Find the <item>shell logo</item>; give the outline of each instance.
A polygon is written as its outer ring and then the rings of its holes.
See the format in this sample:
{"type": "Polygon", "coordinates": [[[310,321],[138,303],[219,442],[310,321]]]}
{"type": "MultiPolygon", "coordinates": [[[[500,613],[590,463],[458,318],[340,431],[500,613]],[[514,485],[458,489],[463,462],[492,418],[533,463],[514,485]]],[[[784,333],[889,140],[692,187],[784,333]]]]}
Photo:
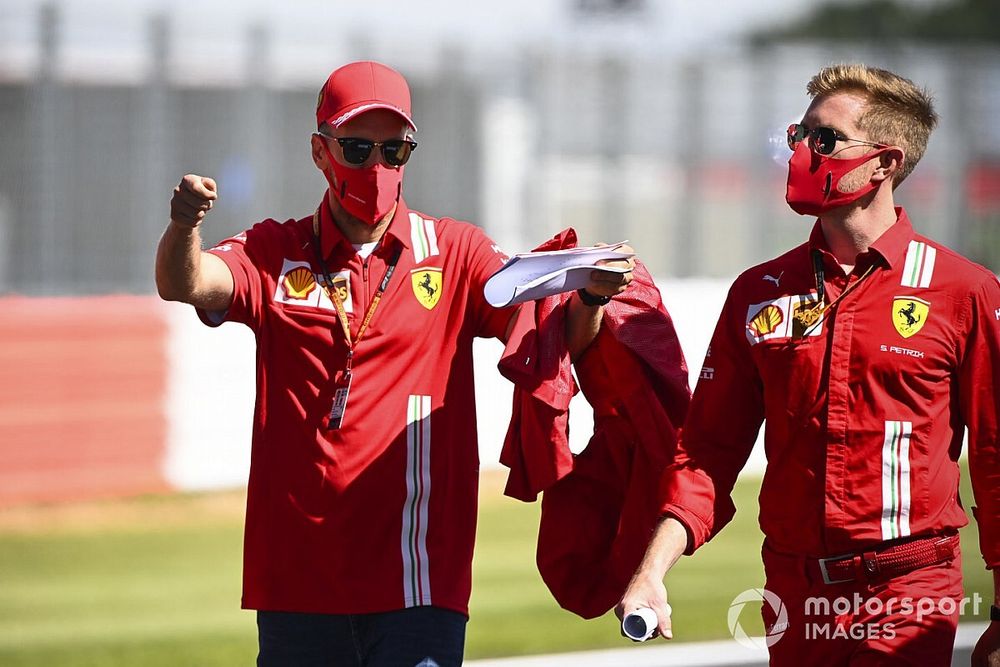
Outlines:
{"type": "Polygon", "coordinates": [[[286,273],[282,282],[286,298],[302,300],[306,299],[317,286],[315,276],[312,271],[304,267],[298,267],[286,273]]]}
{"type": "Polygon", "coordinates": [[[755,337],[762,337],[775,331],[778,326],[783,322],[784,318],[782,311],[778,306],[771,304],[764,308],[756,314],[747,326],[755,337]]]}

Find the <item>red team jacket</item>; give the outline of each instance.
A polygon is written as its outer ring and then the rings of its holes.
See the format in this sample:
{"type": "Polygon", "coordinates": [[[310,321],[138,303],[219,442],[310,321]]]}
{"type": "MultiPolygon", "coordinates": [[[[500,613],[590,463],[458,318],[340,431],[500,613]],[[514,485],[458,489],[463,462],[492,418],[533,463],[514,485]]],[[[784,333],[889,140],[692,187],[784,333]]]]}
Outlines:
{"type": "Polygon", "coordinates": [[[854,272],[847,277],[830,252],[817,222],[808,242],[777,258],[746,271],[733,283],[712,339],[673,466],[664,475],[661,486],[662,510],[688,527],[691,552],[720,530],[735,514],[730,494],[764,420],[767,466],[760,495],[760,525],[772,550],[817,558],[853,552],[882,541],[951,531],[968,523],[958,495],[959,457],[966,428],[982,553],[989,568],[1000,566],[1000,449],[997,442],[1000,407],[1000,285],[993,273],[914,232],[902,208],[895,223],[859,258],[854,272]],[[812,259],[814,249],[822,259],[823,283],[828,304],[872,266],[872,272],[809,332],[793,318],[796,311],[817,302],[817,271],[812,259]]]}
{"type": "Polygon", "coordinates": [[[332,303],[318,282],[311,217],[280,223],[269,219],[209,250],[227,263],[235,278],[235,298],[227,313],[198,313],[207,324],[216,325],[224,319],[243,323],[255,332],[257,343],[257,389],[245,534],[243,607],[256,609],[325,613],[369,613],[430,604],[466,613],[471,587],[471,566],[477,509],[478,459],[472,353],[474,336],[502,337],[512,311],[490,308],[483,296],[483,285],[505,258],[479,227],[409,211],[402,199],[382,242],[366,262],[362,260],[332,222],[326,205],[321,206],[322,251],[337,288],[345,301],[354,338],[395,248],[403,249],[387,291],[355,353],[352,383],[343,428],[332,432],[322,427],[334,392],[333,376],[344,367],[347,346],[332,303]]]}
{"type": "MultiPolygon", "coordinates": [[[[654,499],[661,474],[673,457],[677,431],[682,423],[690,397],[687,368],[672,321],[646,268],[637,260],[632,283],[605,306],[598,335],[572,367],[565,341],[566,311],[571,294],[552,296],[520,310],[499,366],[502,373],[515,384],[512,416],[500,460],[511,469],[504,494],[529,502],[543,492],[536,561],[542,578],[561,606],[587,619],[602,615],[619,600],[642,557],[659,516],[654,499]],[[576,392],[573,367],[594,413],[594,431],[585,449],[576,456],[569,450],[569,401],[576,392]]],[[[576,246],[576,233],[570,228],[535,250],[561,249],[576,246]]]]}

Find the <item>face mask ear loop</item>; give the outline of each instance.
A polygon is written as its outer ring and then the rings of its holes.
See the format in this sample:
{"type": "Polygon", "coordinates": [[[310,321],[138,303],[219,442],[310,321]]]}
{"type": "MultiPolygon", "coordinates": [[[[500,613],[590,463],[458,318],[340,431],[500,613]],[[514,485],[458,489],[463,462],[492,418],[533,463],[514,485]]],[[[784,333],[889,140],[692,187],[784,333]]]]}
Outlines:
{"type": "MultiPolygon", "coordinates": [[[[336,177],[333,166],[334,162],[334,159],[326,141],[324,135],[317,133],[322,143],[324,151],[328,159],[330,171],[330,175],[328,179],[332,188],[333,188],[336,177]]],[[[347,182],[345,181],[341,183],[339,199],[343,199],[346,193],[347,182]]]]}

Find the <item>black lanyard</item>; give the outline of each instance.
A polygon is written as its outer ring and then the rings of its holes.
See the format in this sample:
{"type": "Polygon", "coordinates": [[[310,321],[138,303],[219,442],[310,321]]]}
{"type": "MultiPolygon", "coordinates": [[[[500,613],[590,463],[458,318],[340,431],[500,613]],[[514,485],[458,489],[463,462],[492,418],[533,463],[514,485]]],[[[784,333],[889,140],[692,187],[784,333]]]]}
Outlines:
{"type": "Polygon", "coordinates": [[[830,311],[850,292],[863,282],[874,270],[876,265],[874,261],[857,281],[849,285],[829,304],[825,304],[825,272],[822,254],[819,250],[813,249],[811,254],[817,293],[817,304],[811,308],[798,310],[793,316],[797,323],[803,327],[802,337],[808,336],[817,325],[825,312],[830,311]]]}
{"type": "Polygon", "coordinates": [[[813,267],[817,293],[817,299],[820,305],[825,301],[825,272],[822,254],[818,249],[813,249],[811,253],[813,267]]]}

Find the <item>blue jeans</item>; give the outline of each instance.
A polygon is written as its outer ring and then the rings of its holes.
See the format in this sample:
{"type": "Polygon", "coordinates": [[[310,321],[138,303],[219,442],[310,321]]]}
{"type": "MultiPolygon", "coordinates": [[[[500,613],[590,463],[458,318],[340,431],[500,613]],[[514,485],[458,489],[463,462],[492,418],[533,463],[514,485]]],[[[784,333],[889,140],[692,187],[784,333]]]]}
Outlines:
{"type": "Polygon", "coordinates": [[[458,667],[462,664],[467,616],[454,611],[433,607],[415,607],[406,609],[379,613],[346,615],[258,611],[257,616],[259,643],[257,667],[458,667]]]}

